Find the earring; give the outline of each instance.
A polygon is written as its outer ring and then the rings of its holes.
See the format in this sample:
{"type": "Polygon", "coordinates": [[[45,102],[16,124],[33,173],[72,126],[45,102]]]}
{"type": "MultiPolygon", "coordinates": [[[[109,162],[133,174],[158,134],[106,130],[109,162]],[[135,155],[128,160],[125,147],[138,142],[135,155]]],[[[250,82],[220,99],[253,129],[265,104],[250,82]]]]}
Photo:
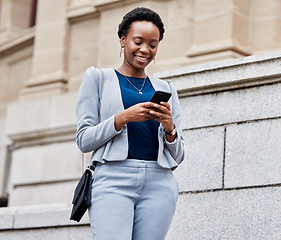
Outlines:
{"type": "Polygon", "coordinates": [[[120,53],[119,57],[121,57],[122,54],[124,50],[123,46],[122,48],[121,46],[120,53]]]}

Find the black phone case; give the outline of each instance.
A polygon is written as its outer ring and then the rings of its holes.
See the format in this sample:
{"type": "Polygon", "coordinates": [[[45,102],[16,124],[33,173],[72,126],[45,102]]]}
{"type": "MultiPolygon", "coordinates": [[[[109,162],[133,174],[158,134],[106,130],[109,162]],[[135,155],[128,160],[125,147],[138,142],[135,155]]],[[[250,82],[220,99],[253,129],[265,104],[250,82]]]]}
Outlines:
{"type": "Polygon", "coordinates": [[[163,102],[168,102],[169,98],[170,100],[171,94],[171,93],[159,91],[156,91],[150,101],[155,103],[160,104],[161,100],[163,102]]]}

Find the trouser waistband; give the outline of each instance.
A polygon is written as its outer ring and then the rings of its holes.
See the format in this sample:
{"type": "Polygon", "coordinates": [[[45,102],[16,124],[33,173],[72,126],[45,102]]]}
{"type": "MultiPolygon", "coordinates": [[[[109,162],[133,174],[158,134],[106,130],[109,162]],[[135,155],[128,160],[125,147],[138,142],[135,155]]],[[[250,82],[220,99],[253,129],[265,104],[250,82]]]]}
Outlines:
{"type": "MultiPolygon", "coordinates": [[[[158,165],[157,161],[144,160],[134,159],[125,159],[127,160],[119,161],[107,161],[103,164],[107,165],[120,166],[127,167],[144,168],[150,168],[165,169],[158,165]]],[[[100,166],[98,165],[103,165],[102,163],[98,163],[95,165],[100,166]]]]}

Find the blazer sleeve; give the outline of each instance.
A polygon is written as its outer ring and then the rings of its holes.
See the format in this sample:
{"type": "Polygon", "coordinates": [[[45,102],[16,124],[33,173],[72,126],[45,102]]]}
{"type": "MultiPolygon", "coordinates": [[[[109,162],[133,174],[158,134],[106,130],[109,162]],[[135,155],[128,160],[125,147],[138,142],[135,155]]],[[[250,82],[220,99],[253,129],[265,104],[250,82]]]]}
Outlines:
{"type": "Polygon", "coordinates": [[[89,152],[93,151],[97,149],[106,143],[110,140],[115,136],[121,132],[121,130],[117,132],[114,125],[114,116],[111,116],[107,119],[99,123],[99,94],[103,94],[100,91],[101,77],[101,73],[99,76],[99,70],[93,67],[89,67],[86,71],[84,75],[83,80],[80,87],[78,97],[76,108],[77,127],[76,138],[76,142],[79,148],[83,152],[89,152]]]}
{"type": "Polygon", "coordinates": [[[170,87],[171,87],[172,97],[172,101],[171,108],[173,121],[176,127],[177,131],[177,136],[175,140],[171,143],[166,140],[166,136],[165,139],[165,146],[168,150],[175,161],[179,164],[184,160],[185,155],[184,148],[184,144],[182,132],[181,114],[181,110],[179,101],[176,89],[175,88],[171,81],[169,81],[170,87]]]}

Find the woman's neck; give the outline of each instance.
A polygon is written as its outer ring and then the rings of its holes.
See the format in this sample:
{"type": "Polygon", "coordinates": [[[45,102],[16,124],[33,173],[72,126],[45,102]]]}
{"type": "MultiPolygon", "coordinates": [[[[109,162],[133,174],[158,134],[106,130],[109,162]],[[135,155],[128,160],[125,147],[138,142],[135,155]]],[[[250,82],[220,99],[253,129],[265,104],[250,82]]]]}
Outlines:
{"type": "Polygon", "coordinates": [[[116,70],[124,75],[132,77],[142,78],[146,77],[146,74],[144,69],[139,69],[139,70],[126,67],[127,66],[122,65],[118,68],[116,70]]]}

